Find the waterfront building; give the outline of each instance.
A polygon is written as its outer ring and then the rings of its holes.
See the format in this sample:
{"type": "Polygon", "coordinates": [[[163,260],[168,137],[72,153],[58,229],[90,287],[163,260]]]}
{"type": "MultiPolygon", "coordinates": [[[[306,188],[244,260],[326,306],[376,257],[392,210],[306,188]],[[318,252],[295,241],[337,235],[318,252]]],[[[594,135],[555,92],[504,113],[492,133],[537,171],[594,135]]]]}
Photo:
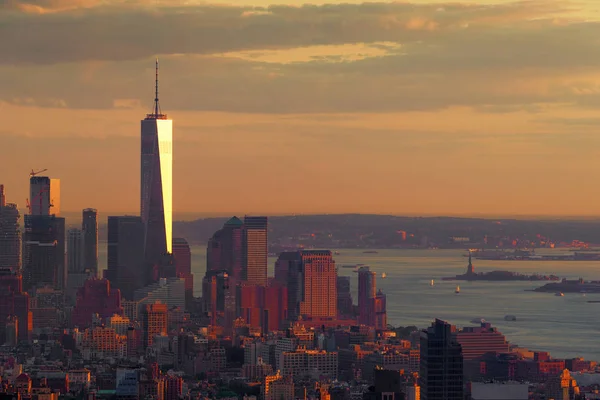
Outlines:
{"type": "Polygon", "coordinates": [[[16,204],[6,203],[6,199],[4,189],[4,185],[0,185],[0,269],[10,268],[16,271],[21,269],[21,235],[19,222],[20,218],[20,214],[16,204]]]}
{"type": "Polygon", "coordinates": [[[107,269],[105,272],[105,277],[110,280],[114,287],[120,289],[123,297],[129,300],[133,299],[135,290],[144,287],[149,281],[150,271],[144,268],[147,265],[143,262],[144,256],[144,226],[140,217],[130,216],[108,216],[108,238],[107,269]]]}
{"type": "Polygon", "coordinates": [[[249,284],[267,286],[268,247],[268,217],[257,217],[245,216],[244,221],[242,243],[243,254],[241,280],[249,284]]]}
{"type": "Polygon", "coordinates": [[[337,318],[337,272],[331,251],[327,250],[304,250],[299,252],[302,267],[301,272],[301,283],[302,297],[297,299],[298,303],[299,315],[311,318],[337,318]]]}
{"type": "Polygon", "coordinates": [[[372,271],[371,272],[369,267],[365,266],[358,269],[358,298],[359,320],[359,324],[369,325],[373,325],[373,319],[374,315],[372,307],[373,307],[373,300],[376,295],[376,273],[372,271]]]}
{"type": "Polygon", "coordinates": [[[96,209],[90,208],[85,208],[82,213],[82,228],[83,236],[83,268],[91,273],[93,277],[98,277],[98,214],[96,209]]]}
{"type": "Polygon", "coordinates": [[[462,349],[463,360],[466,362],[476,360],[487,353],[494,353],[501,354],[510,352],[510,348],[505,336],[487,322],[483,322],[477,327],[465,327],[457,332],[456,338],[462,349]]]}
{"type": "Polygon", "coordinates": [[[159,102],[158,83],[158,59],[156,63],[154,110],[141,121],[141,172],[140,213],[144,228],[144,252],[146,262],[153,264],[160,263],[165,255],[172,253],[172,185],[173,137],[172,120],[168,119],[166,114],[162,113],[159,102]]]}
{"type": "Polygon", "coordinates": [[[342,317],[348,318],[349,317],[353,317],[353,301],[351,293],[351,281],[350,277],[346,276],[337,276],[337,302],[338,314],[342,317]]]}
{"type": "Polygon", "coordinates": [[[380,289],[375,297],[371,299],[372,305],[371,304],[372,316],[372,325],[375,329],[380,330],[387,330],[387,311],[386,296],[380,289]]]}
{"type": "Polygon", "coordinates": [[[463,379],[463,360],[461,347],[456,338],[456,327],[444,321],[437,319],[430,327],[421,332],[420,357],[420,373],[421,399],[426,400],[464,400],[463,379]]]}

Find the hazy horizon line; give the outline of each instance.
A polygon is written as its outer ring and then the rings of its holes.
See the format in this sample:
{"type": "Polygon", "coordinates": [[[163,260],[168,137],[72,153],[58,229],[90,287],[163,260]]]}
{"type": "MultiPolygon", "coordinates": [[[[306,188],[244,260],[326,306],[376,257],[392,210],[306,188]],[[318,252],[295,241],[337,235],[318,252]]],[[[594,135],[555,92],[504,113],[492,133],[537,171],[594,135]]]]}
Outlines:
{"type": "MultiPolygon", "coordinates": [[[[408,212],[404,213],[376,212],[279,212],[275,213],[269,212],[174,212],[174,222],[187,222],[199,219],[208,218],[226,218],[234,216],[255,215],[261,215],[274,217],[297,216],[334,216],[353,215],[407,217],[440,218],[492,219],[569,219],[582,220],[600,219],[600,214],[593,215],[585,214],[576,215],[560,214],[531,214],[475,213],[418,213],[408,212]]],[[[99,210],[99,215],[110,216],[124,216],[139,215],[139,212],[133,212],[115,211],[103,212],[99,210]]],[[[61,211],[61,214],[68,215],[80,215],[82,211],[61,211]]]]}

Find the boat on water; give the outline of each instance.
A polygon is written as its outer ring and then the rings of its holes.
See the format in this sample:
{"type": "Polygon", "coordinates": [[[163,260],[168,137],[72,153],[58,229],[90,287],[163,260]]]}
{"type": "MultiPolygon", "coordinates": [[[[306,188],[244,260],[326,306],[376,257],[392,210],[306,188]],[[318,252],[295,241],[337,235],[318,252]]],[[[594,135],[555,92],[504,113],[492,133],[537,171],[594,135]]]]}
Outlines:
{"type": "Polygon", "coordinates": [[[434,284],[434,280],[432,279],[430,283],[430,287],[431,285],[433,288],[434,284]]]}
{"type": "Polygon", "coordinates": [[[381,276],[384,280],[387,276],[387,275],[384,271],[381,276]]]}
{"type": "Polygon", "coordinates": [[[506,315],[504,318],[505,321],[517,321],[516,316],[512,315],[506,315]]]}
{"type": "Polygon", "coordinates": [[[556,295],[554,296],[563,297],[564,297],[564,293],[560,292],[558,292],[554,294],[556,295]]]}
{"type": "Polygon", "coordinates": [[[455,293],[458,294],[460,293],[460,288],[458,285],[455,290],[455,293]]]}
{"type": "Polygon", "coordinates": [[[363,251],[364,254],[377,254],[378,252],[379,251],[371,250],[366,250],[368,251],[363,251]]]}

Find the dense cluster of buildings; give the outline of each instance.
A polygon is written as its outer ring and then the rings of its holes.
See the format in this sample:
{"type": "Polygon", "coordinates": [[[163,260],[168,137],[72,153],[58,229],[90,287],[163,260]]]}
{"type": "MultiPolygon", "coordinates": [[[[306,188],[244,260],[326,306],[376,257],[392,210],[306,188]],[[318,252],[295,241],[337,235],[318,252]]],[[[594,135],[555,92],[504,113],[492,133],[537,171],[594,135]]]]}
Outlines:
{"type": "Polygon", "coordinates": [[[98,265],[98,213],[94,208],[83,209],[81,227],[69,229],[60,213],[60,181],[30,172],[30,198],[22,227],[18,206],[6,202],[3,185],[0,190],[0,399],[58,400],[67,398],[124,400],[227,399],[451,400],[466,399],[576,399],[584,392],[591,399],[600,386],[580,387],[569,372],[594,371],[597,364],[580,359],[557,360],[542,352],[533,352],[510,345],[502,334],[489,324],[459,329],[438,319],[428,328],[403,338],[387,323],[386,296],[377,288],[376,275],[367,265],[357,269],[357,302],[352,299],[350,277],[340,277],[331,251],[306,249],[282,252],[275,263],[274,276],[268,276],[268,218],[259,216],[233,217],[207,241],[207,269],[202,279],[202,298],[194,298],[190,247],[185,239],[172,237],[172,121],[160,110],[157,87],[154,109],[141,123],[141,187],[139,216],[108,216],[107,267],[98,265]]]}

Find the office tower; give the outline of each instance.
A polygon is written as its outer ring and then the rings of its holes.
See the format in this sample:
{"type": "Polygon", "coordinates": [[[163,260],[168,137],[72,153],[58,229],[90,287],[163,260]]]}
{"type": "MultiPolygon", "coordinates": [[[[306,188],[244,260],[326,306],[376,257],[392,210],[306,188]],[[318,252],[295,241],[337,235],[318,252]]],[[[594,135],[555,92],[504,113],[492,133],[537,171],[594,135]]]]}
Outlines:
{"type": "Polygon", "coordinates": [[[60,210],[60,180],[48,178],[50,177],[36,176],[33,171],[30,177],[30,197],[28,206],[30,214],[25,216],[24,221],[25,226],[22,245],[24,282],[26,290],[38,287],[49,285],[59,290],[63,290],[66,285],[65,248],[65,219],[58,217],[60,210]]]}
{"type": "Polygon", "coordinates": [[[338,313],[343,317],[352,317],[353,313],[353,302],[351,292],[351,286],[350,277],[346,276],[337,276],[337,301],[338,313]]]}
{"type": "Polygon", "coordinates": [[[420,346],[420,376],[421,396],[422,400],[463,400],[463,359],[461,346],[458,342],[456,336],[456,327],[444,321],[437,319],[428,329],[421,331],[420,346]]]}
{"type": "Polygon", "coordinates": [[[20,215],[16,204],[7,204],[3,185],[0,185],[0,268],[10,268],[14,270],[20,270],[21,266],[21,234],[19,224],[20,215]]]}
{"type": "Polygon", "coordinates": [[[267,285],[268,245],[268,221],[267,217],[252,217],[246,216],[244,220],[244,224],[242,242],[243,249],[242,276],[242,280],[255,285],[267,285]]]}
{"type": "Polygon", "coordinates": [[[373,314],[372,319],[372,324],[375,329],[380,330],[387,330],[387,311],[386,296],[380,289],[375,297],[371,299],[371,309],[373,314]]]}
{"type": "Polygon", "coordinates": [[[115,315],[123,315],[123,308],[121,304],[121,294],[119,290],[111,287],[110,282],[106,279],[91,278],[86,281],[83,287],[79,288],[77,295],[76,305],[73,310],[72,315],[72,321],[73,325],[82,329],[86,328],[91,326],[93,314],[98,314],[102,320],[115,315]]]}
{"type": "Polygon", "coordinates": [[[372,325],[373,310],[371,308],[373,299],[376,295],[376,273],[371,271],[369,267],[361,267],[358,271],[358,297],[359,319],[359,324],[372,325]]]}
{"type": "Polygon", "coordinates": [[[144,261],[144,226],[140,217],[130,216],[108,216],[108,240],[107,269],[105,277],[110,280],[113,286],[121,291],[121,295],[126,299],[133,300],[135,290],[143,287],[151,281],[150,271],[147,270],[144,261]]]}
{"type": "Polygon", "coordinates": [[[275,283],[269,286],[253,285],[243,283],[237,287],[237,314],[250,326],[254,328],[260,328],[264,334],[277,330],[282,329],[283,323],[287,318],[287,287],[279,283],[275,283]]]}
{"type": "Polygon", "coordinates": [[[300,316],[310,318],[337,318],[337,270],[330,250],[304,250],[296,252],[297,261],[290,265],[288,285],[288,312],[290,319],[296,319],[300,316]]]}
{"type": "Polygon", "coordinates": [[[236,301],[236,292],[235,288],[242,278],[243,248],[243,222],[238,218],[234,216],[227,221],[222,228],[213,234],[209,241],[207,248],[207,270],[202,284],[203,288],[203,300],[208,310],[218,310],[217,305],[212,302],[219,298],[223,298],[226,305],[221,311],[226,312],[226,326],[228,321],[232,323],[232,318],[235,319],[235,315],[236,301]],[[217,275],[224,273],[227,275],[227,285],[218,285],[216,279],[217,275]]]}
{"type": "Polygon", "coordinates": [[[159,263],[164,255],[172,252],[172,163],[173,159],[172,150],[172,120],[167,119],[167,115],[161,112],[158,95],[158,59],[156,65],[155,95],[153,112],[147,115],[141,122],[141,217],[144,225],[145,249],[146,261],[150,263],[159,263]]]}
{"type": "Polygon", "coordinates": [[[143,337],[144,348],[152,345],[155,336],[166,335],[167,331],[167,304],[155,303],[153,304],[147,304],[142,311],[143,337]]]}
{"type": "Polygon", "coordinates": [[[75,229],[69,229],[67,233],[67,267],[68,273],[79,273],[83,272],[84,268],[83,259],[83,234],[81,230],[73,228],[75,229]]]}
{"type": "Polygon", "coordinates": [[[185,285],[186,309],[190,308],[193,302],[193,294],[194,276],[191,271],[191,251],[188,242],[183,238],[174,238],[172,250],[176,271],[176,276],[185,279],[185,285]]]}
{"type": "Polygon", "coordinates": [[[48,285],[60,290],[64,290],[66,283],[65,252],[65,219],[51,215],[24,215],[25,226],[23,238],[23,275],[26,290],[48,285]]]}
{"type": "MultiPolygon", "coordinates": [[[[32,329],[32,316],[29,307],[30,299],[28,294],[23,291],[22,275],[18,272],[14,272],[9,269],[0,269],[0,321],[6,321],[11,315],[17,318],[17,335],[19,341],[29,340],[32,329]]],[[[0,343],[4,343],[6,339],[5,335],[6,331],[0,329],[0,343]]]]}
{"type": "Polygon", "coordinates": [[[30,178],[30,187],[29,210],[31,215],[47,216],[53,215],[60,216],[60,180],[42,176],[36,176],[33,172],[30,178]]]}
{"type": "Polygon", "coordinates": [[[88,270],[92,276],[97,277],[98,273],[98,232],[97,209],[88,208],[83,210],[82,214],[83,250],[83,266],[84,270],[88,270]]]}
{"type": "Polygon", "coordinates": [[[290,270],[294,268],[298,261],[297,252],[293,251],[289,251],[280,253],[277,260],[275,264],[275,271],[274,277],[276,281],[287,285],[289,277],[290,270]]]}

